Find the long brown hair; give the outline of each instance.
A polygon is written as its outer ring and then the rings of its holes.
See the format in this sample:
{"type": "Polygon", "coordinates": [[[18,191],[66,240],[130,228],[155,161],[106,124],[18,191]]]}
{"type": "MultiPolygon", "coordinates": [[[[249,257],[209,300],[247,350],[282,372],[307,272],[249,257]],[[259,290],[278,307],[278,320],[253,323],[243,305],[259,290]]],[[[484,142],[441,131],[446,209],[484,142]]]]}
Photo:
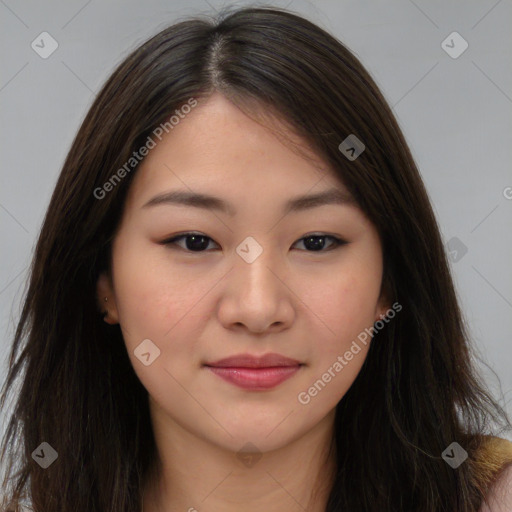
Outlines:
{"type": "Polygon", "coordinates": [[[278,8],[246,8],[223,13],[217,21],[202,17],[183,21],[163,30],[134,51],[117,68],[94,100],[75,138],[55,187],[36,247],[28,289],[10,355],[8,374],[1,397],[2,408],[17,377],[22,382],[1,450],[6,472],[2,486],[10,491],[3,506],[10,511],[25,497],[36,512],[139,511],[141,486],[156,455],[146,392],[130,364],[119,326],[107,326],[98,311],[95,286],[100,272],[109,268],[111,245],[136,166],[99,199],[94,191],[103,186],[145,141],[155,128],[191,98],[201,101],[217,90],[241,108],[275,113],[293,127],[338,174],[378,230],[383,244],[384,264],[383,286],[392,303],[397,299],[404,310],[376,334],[363,366],[353,385],[337,405],[332,453],[337,465],[326,511],[442,511],[477,512],[490,477],[478,456],[486,434],[491,434],[490,421],[511,428],[505,413],[489,394],[475,370],[473,352],[457,300],[440,234],[424,185],[397,122],[374,81],[355,56],[336,39],[304,18],[278,8]],[[454,441],[467,451],[469,460],[453,470],[440,455],[454,441]],[[350,162],[338,147],[351,133],[365,144],[364,153],[350,162]],[[56,462],[42,470],[31,455],[45,441],[59,454],[56,462]]]}

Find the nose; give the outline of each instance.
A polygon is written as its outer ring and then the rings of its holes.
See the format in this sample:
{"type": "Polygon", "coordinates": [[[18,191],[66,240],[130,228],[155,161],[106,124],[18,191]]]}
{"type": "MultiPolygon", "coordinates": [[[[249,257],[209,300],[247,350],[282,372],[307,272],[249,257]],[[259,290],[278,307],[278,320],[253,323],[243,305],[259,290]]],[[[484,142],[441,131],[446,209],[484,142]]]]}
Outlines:
{"type": "Polygon", "coordinates": [[[278,264],[275,254],[268,250],[264,250],[253,262],[249,263],[236,254],[234,258],[234,266],[227,275],[218,311],[219,319],[226,329],[246,330],[256,334],[262,334],[268,332],[277,332],[287,329],[292,325],[295,315],[294,300],[297,300],[287,280],[286,270],[283,265],[278,264]]]}

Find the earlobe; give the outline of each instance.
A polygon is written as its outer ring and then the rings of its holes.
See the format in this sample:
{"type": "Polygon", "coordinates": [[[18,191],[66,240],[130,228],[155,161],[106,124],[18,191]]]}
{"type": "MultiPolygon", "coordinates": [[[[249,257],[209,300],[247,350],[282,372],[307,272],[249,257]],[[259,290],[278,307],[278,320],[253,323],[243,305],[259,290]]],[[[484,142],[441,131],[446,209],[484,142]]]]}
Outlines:
{"type": "Polygon", "coordinates": [[[385,309],[379,309],[379,311],[376,317],[375,318],[374,323],[385,318],[386,316],[386,314],[387,308],[385,309]]]}
{"type": "Polygon", "coordinates": [[[386,314],[391,307],[390,302],[387,297],[386,294],[383,293],[380,298],[377,305],[376,312],[376,316],[374,322],[381,320],[386,316],[386,314]]]}
{"type": "Polygon", "coordinates": [[[109,324],[112,325],[119,323],[118,318],[118,314],[111,278],[106,272],[100,274],[97,283],[97,301],[99,310],[103,316],[104,321],[109,324]]]}

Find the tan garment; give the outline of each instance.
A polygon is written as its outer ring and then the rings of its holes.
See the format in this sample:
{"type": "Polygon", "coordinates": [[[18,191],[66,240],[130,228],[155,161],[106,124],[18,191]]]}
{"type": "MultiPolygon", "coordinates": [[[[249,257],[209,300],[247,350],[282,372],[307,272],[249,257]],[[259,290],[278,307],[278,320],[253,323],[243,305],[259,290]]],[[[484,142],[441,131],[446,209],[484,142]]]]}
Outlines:
{"type": "Polygon", "coordinates": [[[498,437],[489,437],[487,441],[480,451],[480,459],[486,463],[486,476],[488,488],[486,498],[481,507],[480,512],[512,512],[512,442],[498,437]]]}

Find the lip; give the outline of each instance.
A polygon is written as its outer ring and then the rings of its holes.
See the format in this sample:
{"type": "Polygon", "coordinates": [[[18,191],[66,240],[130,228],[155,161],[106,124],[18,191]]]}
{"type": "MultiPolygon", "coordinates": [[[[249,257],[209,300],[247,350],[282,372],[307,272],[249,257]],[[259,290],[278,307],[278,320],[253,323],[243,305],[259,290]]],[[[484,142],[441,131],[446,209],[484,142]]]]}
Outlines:
{"type": "Polygon", "coordinates": [[[294,359],[288,358],[282,355],[273,353],[260,356],[253,356],[249,354],[242,354],[222,359],[205,365],[211,372],[228,382],[244,389],[251,390],[264,390],[271,389],[293,376],[302,366],[300,362],[294,359]]]}
{"type": "Polygon", "coordinates": [[[240,354],[209,363],[205,363],[205,366],[226,368],[233,367],[256,368],[287,367],[292,366],[296,366],[301,364],[298,360],[292,359],[277,353],[270,353],[260,356],[254,356],[250,354],[240,354]]]}

